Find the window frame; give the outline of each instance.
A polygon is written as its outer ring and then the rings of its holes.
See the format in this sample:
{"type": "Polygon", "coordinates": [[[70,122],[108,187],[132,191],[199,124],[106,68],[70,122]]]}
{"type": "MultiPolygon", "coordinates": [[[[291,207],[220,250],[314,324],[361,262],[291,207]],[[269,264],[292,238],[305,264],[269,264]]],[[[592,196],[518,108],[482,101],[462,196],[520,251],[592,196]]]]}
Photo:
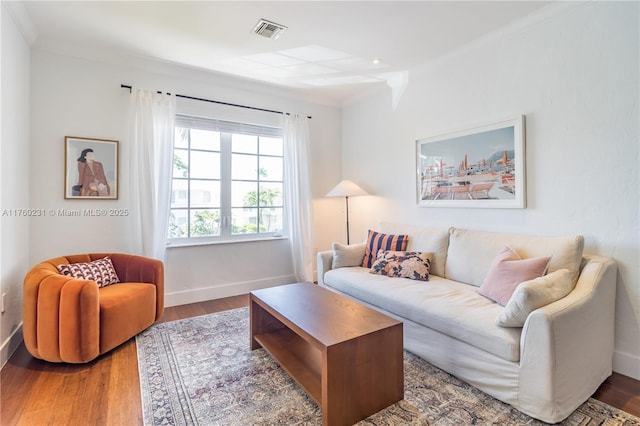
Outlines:
{"type": "Polygon", "coordinates": [[[192,148],[190,134],[188,139],[186,148],[174,146],[174,156],[177,150],[186,151],[190,159],[191,152],[219,152],[220,170],[219,182],[220,186],[220,198],[219,207],[192,207],[191,181],[215,181],[215,178],[191,178],[189,168],[185,179],[187,183],[187,202],[185,207],[173,207],[174,192],[173,187],[174,180],[173,163],[171,172],[172,186],[171,193],[172,201],[169,208],[169,214],[175,210],[185,210],[187,214],[187,237],[170,237],[167,227],[167,247],[172,247],[256,241],[263,241],[288,238],[285,233],[287,222],[284,190],[285,184],[285,161],[283,131],[281,127],[258,125],[180,114],[176,114],[176,135],[178,128],[185,128],[212,131],[220,133],[220,142],[219,151],[196,148],[192,148]],[[281,180],[267,179],[262,179],[258,170],[255,181],[249,178],[246,182],[255,182],[257,190],[259,195],[261,183],[275,183],[281,185],[280,204],[273,206],[261,206],[259,202],[257,206],[245,208],[256,209],[256,217],[257,227],[256,232],[234,234],[232,229],[233,223],[233,209],[243,207],[233,206],[232,186],[234,181],[232,174],[232,158],[234,154],[255,156],[260,171],[260,159],[265,158],[280,158],[282,163],[281,180]],[[191,235],[191,219],[192,211],[200,208],[218,210],[220,214],[219,225],[220,235],[195,236],[191,235]],[[260,209],[280,209],[282,220],[282,231],[260,232],[260,209]],[[256,153],[233,152],[232,138],[234,134],[256,136],[256,153]],[[261,142],[260,138],[271,138],[280,139],[282,146],[281,155],[269,154],[261,154],[260,149],[261,142]]]}

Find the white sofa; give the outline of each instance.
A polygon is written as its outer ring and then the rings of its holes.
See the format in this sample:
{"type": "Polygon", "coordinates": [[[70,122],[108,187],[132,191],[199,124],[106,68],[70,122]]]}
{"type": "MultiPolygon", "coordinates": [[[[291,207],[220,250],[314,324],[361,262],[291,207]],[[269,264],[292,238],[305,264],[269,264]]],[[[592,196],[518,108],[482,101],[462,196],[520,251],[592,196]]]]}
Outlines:
{"type": "MultiPolygon", "coordinates": [[[[404,322],[404,345],[407,350],[530,416],[551,423],[562,421],[591,396],[612,371],[615,295],[617,268],[612,258],[583,256],[584,237],[543,237],[483,232],[453,228],[447,229],[425,228],[383,222],[376,232],[409,235],[407,251],[434,252],[428,282],[373,274],[366,268],[356,266],[332,268],[334,251],[318,252],[318,284],[388,314],[404,322]],[[503,327],[496,325],[496,318],[505,308],[477,293],[496,255],[507,243],[523,258],[551,256],[547,273],[566,268],[572,272],[573,288],[567,296],[530,312],[523,327],[503,327]]],[[[365,250],[363,243],[349,246],[350,250],[365,250]]]]}

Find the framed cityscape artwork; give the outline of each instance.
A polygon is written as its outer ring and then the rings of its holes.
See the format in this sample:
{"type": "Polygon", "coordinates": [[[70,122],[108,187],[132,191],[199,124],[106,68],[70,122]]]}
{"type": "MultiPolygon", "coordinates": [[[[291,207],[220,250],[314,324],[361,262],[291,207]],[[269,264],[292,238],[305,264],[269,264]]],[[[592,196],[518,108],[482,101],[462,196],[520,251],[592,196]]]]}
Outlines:
{"type": "Polygon", "coordinates": [[[526,207],[525,180],[525,137],[524,116],[519,116],[514,118],[478,127],[422,139],[416,141],[416,157],[417,177],[416,188],[418,205],[425,207],[521,208],[526,207]]]}

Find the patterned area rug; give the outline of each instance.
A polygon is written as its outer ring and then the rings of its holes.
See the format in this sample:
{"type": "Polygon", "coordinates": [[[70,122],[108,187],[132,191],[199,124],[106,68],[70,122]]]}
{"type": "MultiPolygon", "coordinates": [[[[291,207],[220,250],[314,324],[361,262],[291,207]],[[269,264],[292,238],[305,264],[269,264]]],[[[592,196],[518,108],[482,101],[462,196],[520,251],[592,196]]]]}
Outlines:
{"type": "MultiPolygon", "coordinates": [[[[321,411],[317,405],[263,349],[251,351],[249,347],[249,322],[248,307],[155,325],[136,337],[144,423],[150,425],[321,425],[321,411]]],[[[545,424],[525,415],[405,351],[405,399],[360,422],[359,425],[459,425],[476,424],[541,425],[545,424]]],[[[564,421],[564,425],[640,425],[640,419],[591,398],[564,421]]]]}

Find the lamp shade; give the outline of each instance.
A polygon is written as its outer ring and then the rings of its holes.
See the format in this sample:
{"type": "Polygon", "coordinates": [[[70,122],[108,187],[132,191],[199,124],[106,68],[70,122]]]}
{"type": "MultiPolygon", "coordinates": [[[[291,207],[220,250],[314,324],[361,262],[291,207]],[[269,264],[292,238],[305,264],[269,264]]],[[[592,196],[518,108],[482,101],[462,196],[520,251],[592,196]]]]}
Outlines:
{"type": "Polygon", "coordinates": [[[355,196],[368,195],[368,193],[359,186],[353,182],[349,180],[342,180],[325,196],[330,197],[348,197],[355,196]]]}

